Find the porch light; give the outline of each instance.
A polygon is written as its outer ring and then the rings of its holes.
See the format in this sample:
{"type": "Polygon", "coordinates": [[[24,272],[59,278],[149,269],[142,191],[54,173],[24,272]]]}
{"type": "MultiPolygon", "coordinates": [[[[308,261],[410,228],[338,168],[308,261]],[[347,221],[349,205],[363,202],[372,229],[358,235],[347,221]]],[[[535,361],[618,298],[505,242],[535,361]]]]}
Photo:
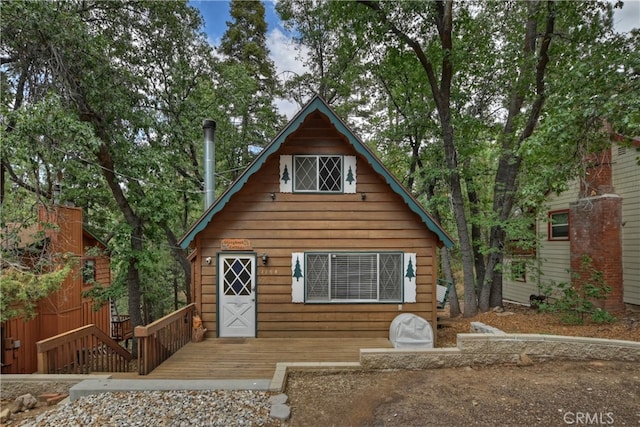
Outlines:
{"type": "Polygon", "coordinates": [[[265,265],[265,267],[268,263],[268,258],[269,258],[267,254],[265,253],[263,253],[261,258],[262,260],[263,265],[265,265]]]}
{"type": "Polygon", "coordinates": [[[364,200],[362,201],[366,200],[366,196],[367,197],[365,192],[362,192],[361,195],[361,200],[364,200]]]}

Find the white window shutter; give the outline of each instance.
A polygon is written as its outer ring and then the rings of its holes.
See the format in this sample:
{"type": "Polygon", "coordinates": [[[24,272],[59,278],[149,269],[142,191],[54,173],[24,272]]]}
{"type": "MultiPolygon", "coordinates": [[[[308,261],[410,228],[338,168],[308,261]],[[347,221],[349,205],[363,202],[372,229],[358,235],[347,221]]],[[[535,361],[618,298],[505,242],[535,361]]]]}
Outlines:
{"type": "Polygon", "coordinates": [[[304,253],[300,252],[297,253],[293,252],[292,255],[292,261],[291,265],[292,275],[292,303],[304,303],[304,253]]]}
{"type": "Polygon", "coordinates": [[[356,193],[356,180],[357,176],[356,169],[356,156],[344,156],[343,161],[344,162],[343,167],[343,183],[344,193],[356,193]]]}
{"type": "Polygon", "coordinates": [[[285,193],[292,193],[292,180],[293,176],[292,163],[292,155],[280,155],[280,169],[279,176],[280,188],[280,192],[285,193]]]}
{"type": "Polygon", "coordinates": [[[417,280],[417,276],[416,253],[404,253],[404,271],[403,275],[404,279],[404,303],[415,303],[417,290],[416,286],[417,280]]]}

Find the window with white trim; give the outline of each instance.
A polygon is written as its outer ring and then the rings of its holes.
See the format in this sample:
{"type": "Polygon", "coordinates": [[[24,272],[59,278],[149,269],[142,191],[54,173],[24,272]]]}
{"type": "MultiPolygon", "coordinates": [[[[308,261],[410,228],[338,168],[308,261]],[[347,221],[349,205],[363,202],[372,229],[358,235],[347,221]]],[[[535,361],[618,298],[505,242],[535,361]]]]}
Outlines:
{"type": "Polygon", "coordinates": [[[403,285],[403,253],[305,253],[306,284],[305,291],[306,302],[401,302],[403,285]]]}
{"type": "Polygon", "coordinates": [[[294,192],[342,192],[342,156],[336,156],[307,155],[303,156],[293,156],[294,170],[294,192]]]}
{"type": "Polygon", "coordinates": [[[548,240],[569,240],[569,210],[562,210],[560,211],[555,211],[549,212],[548,217],[548,240]]]}
{"type": "Polygon", "coordinates": [[[279,168],[280,182],[280,192],[287,193],[321,193],[344,194],[355,194],[357,182],[357,165],[356,156],[344,155],[281,155],[279,168]]]}

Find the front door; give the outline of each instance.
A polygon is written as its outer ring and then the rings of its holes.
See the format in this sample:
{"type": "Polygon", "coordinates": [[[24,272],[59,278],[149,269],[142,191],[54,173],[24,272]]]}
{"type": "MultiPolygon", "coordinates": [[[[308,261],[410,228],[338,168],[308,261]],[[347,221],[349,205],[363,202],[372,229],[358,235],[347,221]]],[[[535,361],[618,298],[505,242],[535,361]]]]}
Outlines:
{"type": "Polygon", "coordinates": [[[256,337],[255,313],[255,256],[248,254],[221,254],[219,261],[219,337],[256,337]]]}

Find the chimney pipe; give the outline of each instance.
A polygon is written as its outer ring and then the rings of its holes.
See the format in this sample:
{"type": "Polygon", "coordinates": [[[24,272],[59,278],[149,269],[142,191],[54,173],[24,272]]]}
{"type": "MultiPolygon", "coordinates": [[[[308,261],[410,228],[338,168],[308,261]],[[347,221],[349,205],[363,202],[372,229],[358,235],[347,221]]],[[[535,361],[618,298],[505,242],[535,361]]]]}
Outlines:
{"type": "Polygon", "coordinates": [[[205,194],[204,201],[204,209],[206,210],[215,202],[215,142],[214,144],[215,137],[216,121],[209,119],[203,120],[204,142],[204,164],[205,168],[204,177],[204,190],[205,194]]]}

